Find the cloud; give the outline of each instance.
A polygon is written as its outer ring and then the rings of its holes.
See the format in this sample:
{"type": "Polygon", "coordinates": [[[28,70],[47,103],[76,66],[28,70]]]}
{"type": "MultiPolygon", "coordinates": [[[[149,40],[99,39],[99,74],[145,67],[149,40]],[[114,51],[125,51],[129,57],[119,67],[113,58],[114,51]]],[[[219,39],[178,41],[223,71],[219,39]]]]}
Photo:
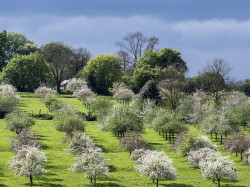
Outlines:
{"type": "Polygon", "coordinates": [[[250,48],[249,44],[250,40],[250,20],[240,21],[229,19],[218,20],[218,19],[205,20],[201,21],[196,20],[174,21],[173,22],[164,20],[161,18],[150,16],[134,16],[128,17],[102,16],[98,17],[76,16],[71,17],[50,15],[41,14],[41,15],[18,17],[0,17],[0,21],[1,29],[5,29],[9,31],[22,33],[39,45],[54,41],[62,41],[74,47],[85,47],[89,49],[94,56],[103,53],[114,53],[117,49],[115,43],[123,38],[128,32],[141,31],[147,36],[156,36],[160,38],[160,44],[158,48],[170,47],[181,51],[184,59],[188,64],[191,76],[195,75],[209,61],[217,57],[223,57],[232,64],[235,69],[232,73],[239,79],[249,78],[247,70],[250,66],[248,59],[250,59],[250,48]]]}

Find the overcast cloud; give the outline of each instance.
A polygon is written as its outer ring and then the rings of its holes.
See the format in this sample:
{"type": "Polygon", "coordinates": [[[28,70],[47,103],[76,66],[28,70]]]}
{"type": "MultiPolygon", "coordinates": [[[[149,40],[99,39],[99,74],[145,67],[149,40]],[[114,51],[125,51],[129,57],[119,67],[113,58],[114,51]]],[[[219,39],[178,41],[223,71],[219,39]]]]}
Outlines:
{"type": "MultiPolygon", "coordinates": [[[[72,10],[65,11],[64,15],[60,10],[66,7],[59,7],[53,14],[51,7],[46,10],[44,7],[40,10],[28,12],[22,11],[18,13],[8,14],[0,13],[0,30],[4,29],[8,31],[21,33],[40,46],[49,42],[56,41],[60,41],[74,47],[86,47],[94,56],[105,53],[115,53],[118,49],[115,45],[116,42],[121,40],[128,32],[142,31],[147,36],[157,36],[161,40],[158,49],[169,47],[180,51],[189,68],[189,76],[194,76],[210,61],[217,57],[223,58],[232,64],[233,68],[232,75],[239,80],[250,78],[249,72],[250,68],[250,18],[247,17],[247,13],[243,14],[245,9],[239,10],[239,15],[229,14],[227,9],[224,10],[216,8],[215,10],[222,10],[221,14],[217,11],[213,14],[204,14],[207,10],[203,7],[203,13],[200,9],[196,15],[181,8],[183,14],[173,14],[170,16],[162,10],[160,11],[149,10],[148,13],[144,11],[149,9],[150,1],[146,1],[149,5],[140,11],[130,10],[128,6],[126,15],[126,9],[122,9],[121,12],[109,10],[110,12],[93,9],[93,13],[86,16],[86,12],[82,13],[75,7],[76,11],[75,15],[72,10]]],[[[181,5],[180,1],[177,1],[176,7],[181,5]]],[[[210,10],[212,6],[206,6],[210,10]]],[[[194,7],[190,7],[191,12],[194,7]]],[[[8,8],[7,4],[3,5],[8,8]]],[[[171,9],[171,13],[175,10],[171,9]]],[[[120,1],[124,4],[126,2],[120,1]]]]}

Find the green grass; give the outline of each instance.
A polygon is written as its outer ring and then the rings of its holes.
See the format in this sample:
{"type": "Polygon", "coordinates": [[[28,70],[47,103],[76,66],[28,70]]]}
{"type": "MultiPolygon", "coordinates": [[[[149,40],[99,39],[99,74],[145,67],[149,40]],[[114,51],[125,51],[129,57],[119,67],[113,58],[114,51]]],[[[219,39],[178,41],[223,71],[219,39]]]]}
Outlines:
{"type": "MultiPolygon", "coordinates": [[[[48,161],[44,166],[49,170],[46,175],[38,179],[34,179],[34,186],[56,187],[67,186],[71,187],[80,186],[93,186],[87,178],[82,173],[73,173],[69,171],[69,167],[73,164],[74,156],[68,154],[63,150],[67,145],[61,142],[65,136],[64,132],[59,132],[54,129],[52,120],[36,120],[36,124],[31,129],[40,137],[39,141],[43,143],[43,150],[47,155],[48,161]]],[[[86,133],[90,135],[96,144],[103,149],[105,157],[109,159],[110,177],[98,178],[97,182],[97,186],[127,186],[131,187],[136,186],[142,187],[147,186],[156,186],[146,176],[141,177],[139,173],[134,170],[134,162],[130,158],[129,153],[120,148],[119,143],[119,139],[109,132],[103,132],[98,130],[97,122],[87,122],[86,129],[86,133]]],[[[145,133],[143,136],[146,140],[149,143],[159,150],[163,150],[173,161],[173,165],[176,166],[178,178],[172,181],[160,180],[160,186],[184,187],[199,186],[203,187],[216,186],[211,180],[204,180],[198,168],[191,166],[184,157],[180,157],[173,151],[169,151],[170,144],[165,139],[152,129],[147,128],[145,133]]],[[[10,151],[10,141],[8,141],[8,136],[16,136],[16,134],[4,128],[4,120],[0,119],[0,126],[0,186],[20,186],[20,187],[29,185],[29,179],[24,177],[15,177],[12,172],[8,169],[9,165],[8,161],[10,160],[15,153],[10,151]]],[[[236,157],[221,149],[221,145],[213,140],[218,146],[223,155],[230,155],[236,166],[240,173],[238,179],[235,181],[223,180],[221,186],[250,186],[250,166],[247,166],[245,162],[241,162],[239,157],[236,157]]],[[[43,102],[32,94],[28,94],[23,96],[19,106],[19,107],[29,112],[29,113],[40,108],[45,111],[47,109],[43,102]]],[[[82,102],[74,98],[64,96],[59,99],[67,103],[71,103],[75,108],[83,112],[87,111],[82,102]]],[[[192,126],[190,126],[191,131],[198,131],[197,129],[192,126]]]]}

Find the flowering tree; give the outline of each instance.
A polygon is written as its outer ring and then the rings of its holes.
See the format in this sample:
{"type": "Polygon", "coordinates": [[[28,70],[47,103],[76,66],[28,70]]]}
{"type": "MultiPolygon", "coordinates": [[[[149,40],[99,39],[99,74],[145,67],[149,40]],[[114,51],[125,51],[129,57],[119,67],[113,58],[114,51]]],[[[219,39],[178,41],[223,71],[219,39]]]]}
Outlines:
{"type": "Polygon", "coordinates": [[[151,150],[142,148],[140,149],[136,149],[132,152],[131,157],[131,159],[136,161],[137,164],[142,164],[142,157],[151,151],[153,150],[151,150]]]}
{"type": "Polygon", "coordinates": [[[4,84],[0,84],[0,118],[3,118],[6,113],[12,112],[15,108],[17,104],[20,100],[19,96],[17,95],[16,94],[16,90],[12,85],[4,84]]]}
{"type": "Polygon", "coordinates": [[[172,165],[172,160],[167,157],[162,150],[161,152],[155,151],[150,151],[142,157],[142,162],[135,168],[141,173],[142,177],[143,175],[147,175],[151,180],[156,180],[156,186],[158,187],[158,182],[160,178],[165,178],[171,180],[175,179],[177,175],[176,174],[176,170],[172,165]]]}
{"type": "Polygon", "coordinates": [[[223,149],[230,151],[231,153],[236,152],[236,157],[239,152],[241,155],[241,160],[243,160],[243,153],[249,149],[250,145],[250,139],[246,137],[246,135],[244,133],[240,132],[233,133],[229,138],[226,139],[223,149]]]}
{"type": "Polygon", "coordinates": [[[120,88],[114,93],[113,97],[119,100],[123,100],[123,102],[124,104],[124,101],[128,101],[132,100],[132,99],[134,95],[134,93],[130,90],[127,88],[120,88]]]}
{"type": "Polygon", "coordinates": [[[198,150],[198,149],[206,147],[209,148],[216,150],[216,145],[213,145],[211,144],[211,140],[205,136],[204,136],[193,134],[187,133],[189,134],[185,134],[184,139],[178,146],[177,151],[178,151],[180,155],[185,156],[191,151],[198,150]]]}
{"type": "Polygon", "coordinates": [[[95,146],[95,144],[91,138],[84,133],[80,132],[77,132],[74,136],[73,138],[69,144],[67,149],[64,150],[68,152],[69,153],[79,155],[83,153],[86,153],[90,151],[88,150],[92,150],[101,151],[101,149],[95,146]]]}
{"type": "Polygon", "coordinates": [[[38,97],[45,98],[46,95],[54,95],[58,93],[54,90],[45,86],[41,87],[40,87],[35,90],[35,93],[38,97]]]}
{"type": "Polygon", "coordinates": [[[87,88],[83,88],[81,89],[76,91],[73,96],[78,98],[79,100],[86,101],[87,98],[95,95],[93,91],[91,89],[87,88]]]}
{"type": "Polygon", "coordinates": [[[35,134],[34,134],[28,129],[23,129],[17,136],[16,138],[12,138],[11,149],[15,151],[17,151],[21,150],[24,146],[35,147],[39,148],[41,147],[41,143],[36,140],[36,138],[35,134]]]}
{"type": "Polygon", "coordinates": [[[143,148],[146,149],[148,148],[149,149],[151,148],[149,144],[142,138],[140,134],[136,133],[132,133],[132,135],[124,137],[120,140],[120,143],[121,147],[130,152],[130,156],[133,150],[134,152],[134,150],[143,148]]]}
{"type": "Polygon", "coordinates": [[[87,84],[88,83],[84,80],[82,79],[78,79],[75,78],[71,79],[68,83],[66,87],[66,90],[68,90],[72,92],[77,92],[75,91],[80,90],[88,87],[87,84]]]}
{"type": "Polygon", "coordinates": [[[244,153],[244,154],[246,157],[246,161],[249,165],[250,163],[250,146],[244,153]]]}
{"type": "Polygon", "coordinates": [[[39,177],[45,174],[47,171],[43,166],[44,164],[47,160],[45,153],[35,147],[24,147],[24,148],[19,151],[18,151],[17,155],[12,158],[14,159],[10,161],[10,169],[13,170],[14,174],[18,176],[22,176],[29,177],[30,179],[30,183],[31,187],[33,186],[33,177],[39,177]]]}
{"type": "Polygon", "coordinates": [[[187,158],[190,163],[191,164],[197,166],[199,166],[199,163],[203,160],[210,156],[216,152],[214,149],[210,149],[210,148],[205,147],[194,151],[190,151],[188,154],[188,157],[187,158]]]}
{"type": "Polygon", "coordinates": [[[217,152],[213,154],[200,162],[199,165],[200,168],[203,176],[207,178],[211,178],[212,177],[217,179],[218,183],[218,187],[220,187],[220,180],[226,177],[230,179],[235,179],[237,176],[237,171],[233,166],[233,161],[230,161],[228,156],[223,157],[220,153],[217,152]]]}
{"type": "Polygon", "coordinates": [[[99,176],[108,176],[109,174],[109,169],[107,163],[108,159],[105,159],[102,155],[103,153],[93,150],[87,153],[83,153],[77,156],[76,156],[74,164],[70,169],[72,172],[76,172],[85,173],[85,175],[89,178],[91,178],[91,182],[92,182],[92,178],[94,178],[94,186],[96,186],[96,178],[99,176]]]}

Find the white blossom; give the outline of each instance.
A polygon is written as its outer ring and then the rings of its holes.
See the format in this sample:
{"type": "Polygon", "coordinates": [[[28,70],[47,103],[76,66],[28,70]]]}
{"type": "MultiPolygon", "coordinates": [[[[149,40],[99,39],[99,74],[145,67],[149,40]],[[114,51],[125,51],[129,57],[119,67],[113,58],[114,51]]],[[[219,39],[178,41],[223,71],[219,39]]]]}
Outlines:
{"type": "Polygon", "coordinates": [[[8,84],[0,84],[0,95],[7,97],[13,97],[19,100],[20,99],[18,95],[16,95],[16,87],[15,89],[12,85],[8,84]]]}
{"type": "Polygon", "coordinates": [[[140,159],[142,159],[141,163],[136,166],[136,170],[140,172],[142,176],[145,175],[146,175],[150,178],[148,179],[157,180],[157,184],[158,183],[158,179],[163,178],[165,178],[171,180],[176,178],[177,177],[176,173],[176,169],[172,166],[172,160],[167,157],[162,150],[161,152],[155,151],[149,151],[140,159]]]}
{"type": "Polygon", "coordinates": [[[93,177],[94,179],[95,184],[96,182],[96,177],[99,176],[109,176],[109,169],[107,164],[108,160],[109,159],[105,159],[102,155],[103,153],[93,150],[87,153],[83,153],[77,156],[76,155],[75,161],[73,165],[70,169],[72,172],[76,172],[85,173],[86,177],[91,178],[93,177]]]}
{"type": "Polygon", "coordinates": [[[220,181],[221,179],[226,177],[230,179],[234,179],[236,178],[238,173],[236,169],[233,166],[233,161],[231,161],[229,160],[229,156],[221,156],[221,154],[217,152],[215,152],[215,153],[209,156],[205,159],[200,162],[199,165],[200,168],[203,176],[206,178],[210,178],[212,177],[217,179],[218,181],[218,186],[220,186],[220,181]]]}
{"type": "Polygon", "coordinates": [[[89,152],[89,150],[93,150],[100,151],[101,153],[101,149],[97,147],[91,138],[84,133],[80,132],[76,133],[72,140],[69,144],[67,149],[64,150],[72,154],[79,154],[89,152]]]}
{"type": "Polygon", "coordinates": [[[40,87],[35,90],[35,93],[38,97],[45,98],[46,95],[54,95],[58,93],[54,90],[45,86],[41,87],[40,87]]]}
{"type": "Polygon", "coordinates": [[[197,166],[199,166],[200,161],[204,160],[205,159],[209,156],[210,156],[216,152],[214,149],[211,149],[207,147],[203,147],[205,148],[197,149],[199,150],[190,151],[188,154],[187,160],[191,163],[190,164],[197,166]]]}
{"type": "Polygon", "coordinates": [[[33,177],[39,177],[45,174],[47,171],[43,166],[44,164],[47,160],[45,153],[35,147],[22,147],[24,148],[19,151],[18,151],[17,155],[12,158],[14,159],[10,161],[10,169],[13,170],[14,174],[18,176],[22,176],[29,177],[30,179],[31,185],[32,187],[32,183],[33,177]]]}
{"type": "Polygon", "coordinates": [[[66,87],[66,90],[68,90],[72,92],[77,92],[75,91],[80,90],[88,87],[87,84],[88,83],[84,80],[82,79],[78,79],[75,78],[71,79],[68,83],[66,87]]]}
{"type": "Polygon", "coordinates": [[[130,90],[128,88],[124,88],[122,87],[117,90],[116,91],[113,96],[114,98],[122,100],[128,100],[128,101],[132,99],[134,95],[134,93],[130,90]]]}
{"type": "Polygon", "coordinates": [[[93,91],[91,89],[87,88],[82,88],[84,89],[77,90],[73,95],[73,96],[78,98],[78,99],[83,101],[87,99],[87,98],[95,95],[93,91]]]}

